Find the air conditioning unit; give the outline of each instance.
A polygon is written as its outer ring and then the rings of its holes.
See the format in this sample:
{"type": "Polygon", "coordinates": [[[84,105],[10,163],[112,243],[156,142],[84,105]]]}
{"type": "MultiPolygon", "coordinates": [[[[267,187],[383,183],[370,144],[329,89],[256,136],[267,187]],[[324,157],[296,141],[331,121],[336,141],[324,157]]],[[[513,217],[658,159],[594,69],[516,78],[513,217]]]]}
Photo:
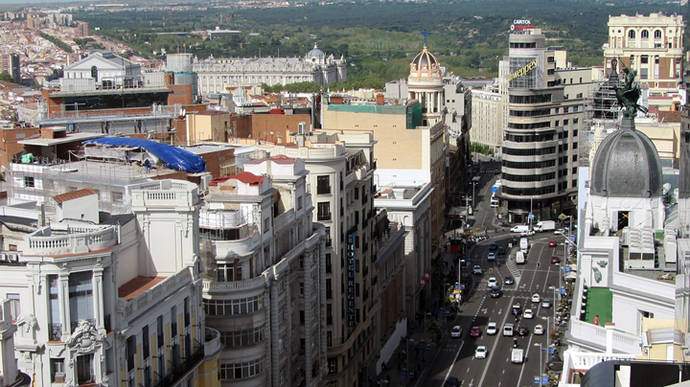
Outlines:
{"type": "Polygon", "coordinates": [[[53,383],[64,383],[65,381],[65,374],[61,372],[57,372],[54,374],[54,378],[53,383]]]}

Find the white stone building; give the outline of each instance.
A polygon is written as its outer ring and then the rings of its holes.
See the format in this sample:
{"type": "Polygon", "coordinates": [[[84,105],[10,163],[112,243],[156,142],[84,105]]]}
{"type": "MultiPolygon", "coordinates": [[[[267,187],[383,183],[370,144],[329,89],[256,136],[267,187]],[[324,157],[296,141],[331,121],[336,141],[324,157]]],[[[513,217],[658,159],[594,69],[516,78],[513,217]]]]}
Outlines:
{"type": "Polygon", "coordinates": [[[347,82],[347,62],[342,56],[337,60],[333,54],[327,55],[315,45],[304,57],[226,58],[209,58],[195,61],[192,66],[194,72],[198,74],[198,82],[199,94],[204,96],[209,94],[226,93],[228,88],[258,85],[264,83],[270,86],[279,84],[283,85],[302,82],[314,82],[320,85],[325,86],[335,82],[347,82]]]}
{"type": "Polygon", "coordinates": [[[141,65],[132,62],[126,59],[109,52],[103,51],[96,51],[85,58],[64,68],[64,76],[60,79],[61,85],[61,91],[80,90],[86,90],[139,87],[141,80],[141,65]]]}
{"type": "Polygon", "coordinates": [[[306,188],[306,171],[302,160],[278,156],[266,159],[251,160],[244,164],[244,172],[213,181],[200,214],[202,257],[204,265],[204,305],[208,325],[220,330],[223,349],[220,359],[220,378],[223,385],[260,386],[276,386],[291,385],[320,386],[326,373],[325,310],[320,306],[325,299],[324,285],[325,235],[322,227],[312,223],[313,204],[306,188]],[[245,365],[249,366],[250,373],[237,373],[245,365]]]}
{"type": "Polygon", "coordinates": [[[220,350],[220,333],[205,328],[201,303],[200,263],[198,256],[198,219],[199,199],[197,185],[183,181],[163,180],[144,184],[132,192],[132,213],[122,215],[98,214],[98,209],[83,198],[97,196],[96,192],[87,189],[63,194],[55,200],[62,202],[77,201],[74,206],[63,206],[62,219],[43,217],[44,211],[33,210],[28,206],[4,207],[2,217],[2,270],[0,274],[0,290],[7,299],[14,300],[18,330],[15,336],[15,350],[19,369],[28,374],[36,385],[49,385],[53,383],[143,386],[158,384],[177,386],[194,382],[203,386],[218,386],[216,360],[220,350]],[[214,376],[200,373],[200,367],[214,371],[214,376]],[[171,242],[160,245],[161,239],[171,242]]]}

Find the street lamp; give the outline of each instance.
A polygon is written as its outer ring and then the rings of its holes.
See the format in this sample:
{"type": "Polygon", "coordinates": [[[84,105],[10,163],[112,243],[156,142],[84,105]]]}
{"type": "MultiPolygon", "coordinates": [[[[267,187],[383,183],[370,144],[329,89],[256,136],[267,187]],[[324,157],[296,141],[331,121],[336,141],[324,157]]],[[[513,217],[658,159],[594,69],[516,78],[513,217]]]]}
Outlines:
{"type": "Polygon", "coordinates": [[[541,343],[535,343],[534,345],[535,347],[539,347],[539,359],[540,357],[539,366],[539,386],[541,387],[544,385],[542,384],[543,378],[543,361],[542,357],[543,347],[541,343]]]}

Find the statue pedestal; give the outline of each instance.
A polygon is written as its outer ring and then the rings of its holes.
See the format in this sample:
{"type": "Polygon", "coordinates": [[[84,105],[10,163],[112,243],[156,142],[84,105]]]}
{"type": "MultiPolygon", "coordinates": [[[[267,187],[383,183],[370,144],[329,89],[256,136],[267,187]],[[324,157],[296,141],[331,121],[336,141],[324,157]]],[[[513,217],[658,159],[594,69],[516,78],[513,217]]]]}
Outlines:
{"type": "Polygon", "coordinates": [[[627,117],[623,117],[620,128],[622,130],[635,130],[634,118],[627,117]]]}

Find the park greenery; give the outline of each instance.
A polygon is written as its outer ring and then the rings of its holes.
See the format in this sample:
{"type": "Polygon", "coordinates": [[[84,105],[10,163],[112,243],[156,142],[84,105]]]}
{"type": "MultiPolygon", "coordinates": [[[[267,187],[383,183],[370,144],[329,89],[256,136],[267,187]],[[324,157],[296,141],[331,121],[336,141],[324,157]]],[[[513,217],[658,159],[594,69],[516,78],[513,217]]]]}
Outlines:
{"type": "MultiPolygon", "coordinates": [[[[656,1],[610,0],[470,0],[456,1],[432,0],[427,3],[379,2],[337,2],[326,5],[311,2],[302,7],[241,9],[209,6],[189,11],[130,9],[118,12],[90,9],[77,12],[74,17],[100,29],[98,33],[110,39],[127,43],[136,54],[163,59],[164,53],[189,52],[201,59],[208,57],[302,56],[317,43],[322,50],[337,57],[343,55],[348,61],[348,83],[330,88],[381,87],[387,81],[405,77],[409,71],[410,60],[422,47],[421,30],[429,31],[428,46],[445,68],[464,77],[496,77],[498,70],[498,60],[508,53],[508,36],[513,18],[527,18],[544,31],[549,46],[562,46],[568,50],[568,60],[575,66],[602,65],[602,45],[607,39],[607,23],[609,15],[661,12],[669,14],[679,11],[678,5],[656,1]],[[242,31],[240,35],[226,38],[204,39],[201,31],[217,28],[242,31]]],[[[299,91],[309,91],[313,85],[302,84],[299,91]]]]}
{"type": "Polygon", "coordinates": [[[39,31],[40,36],[45,39],[56,45],[59,48],[64,51],[68,53],[72,53],[73,51],[71,47],[67,44],[59,39],[51,35],[45,33],[41,31],[39,31]]]}

